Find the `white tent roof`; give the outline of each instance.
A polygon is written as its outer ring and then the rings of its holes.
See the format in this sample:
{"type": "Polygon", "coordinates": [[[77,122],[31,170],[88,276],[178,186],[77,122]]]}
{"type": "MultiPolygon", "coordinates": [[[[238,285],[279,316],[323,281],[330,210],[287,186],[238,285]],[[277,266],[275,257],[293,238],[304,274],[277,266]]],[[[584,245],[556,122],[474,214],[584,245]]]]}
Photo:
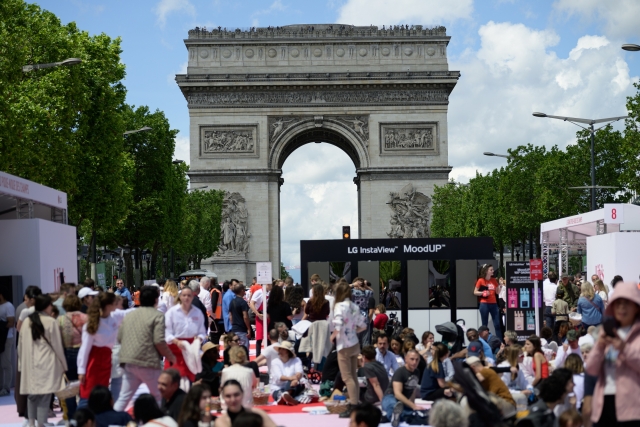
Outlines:
{"type": "Polygon", "coordinates": [[[0,212],[5,204],[9,207],[15,206],[14,199],[28,200],[55,208],[67,210],[67,195],[65,193],[43,185],[0,171],[0,212]]]}
{"type": "Polygon", "coordinates": [[[566,228],[568,232],[568,240],[575,242],[586,241],[586,237],[597,235],[597,221],[603,221],[607,226],[607,233],[623,231],[640,231],[640,207],[632,204],[605,204],[604,208],[593,211],[559,219],[541,224],[541,237],[547,232],[549,237],[545,240],[550,243],[556,243],[560,241],[560,229],[566,228]],[[615,215],[611,214],[615,208],[615,215]]]}

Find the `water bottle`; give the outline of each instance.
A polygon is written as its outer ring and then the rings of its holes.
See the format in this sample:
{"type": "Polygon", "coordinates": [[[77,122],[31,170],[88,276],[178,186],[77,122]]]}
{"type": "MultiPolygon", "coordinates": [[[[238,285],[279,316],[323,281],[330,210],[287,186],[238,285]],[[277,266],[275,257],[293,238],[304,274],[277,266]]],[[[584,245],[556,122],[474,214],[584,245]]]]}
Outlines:
{"type": "Polygon", "coordinates": [[[528,385],[527,388],[531,393],[528,397],[528,399],[529,403],[533,403],[535,398],[535,394],[534,389],[532,385],[528,385]]]}
{"type": "Polygon", "coordinates": [[[346,400],[346,396],[342,395],[334,395],[333,400],[336,401],[344,401],[346,400]]]}

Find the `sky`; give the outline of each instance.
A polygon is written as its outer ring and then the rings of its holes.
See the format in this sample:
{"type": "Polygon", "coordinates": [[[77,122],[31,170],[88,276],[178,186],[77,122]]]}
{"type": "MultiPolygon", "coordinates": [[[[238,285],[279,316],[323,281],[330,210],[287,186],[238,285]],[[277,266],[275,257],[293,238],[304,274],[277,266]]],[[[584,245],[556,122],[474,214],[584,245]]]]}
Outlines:
{"type": "MultiPolygon", "coordinates": [[[[598,118],[625,115],[626,97],[633,95],[640,75],[640,52],[625,52],[619,48],[624,43],[640,44],[640,0],[542,0],[530,1],[508,0],[268,0],[42,0],[36,3],[55,14],[65,23],[73,21],[91,34],[105,33],[122,39],[122,60],[127,68],[127,103],[165,111],[172,127],[181,131],[176,140],[175,158],[188,161],[189,117],[186,102],[175,82],[175,74],[186,73],[187,51],[183,42],[189,29],[199,26],[237,28],[299,24],[334,23],[361,25],[393,25],[400,24],[445,25],[451,39],[448,49],[449,68],[461,72],[461,77],[450,98],[448,122],[449,130],[449,163],[453,168],[450,177],[461,182],[504,165],[504,159],[483,156],[482,152],[506,153],[507,149],[527,144],[565,147],[575,141],[575,126],[564,122],[531,117],[533,111],[563,116],[598,118]]],[[[355,168],[348,156],[337,148],[326,144],[308,144],[295,151],[283,165],[285,183],[281,188],[282,260],[287,267],[299,264],[299,240],[340,238],[342,225],[351,225],[352,235],[357,236],[357,192],[354,184],[355,168]]]]}

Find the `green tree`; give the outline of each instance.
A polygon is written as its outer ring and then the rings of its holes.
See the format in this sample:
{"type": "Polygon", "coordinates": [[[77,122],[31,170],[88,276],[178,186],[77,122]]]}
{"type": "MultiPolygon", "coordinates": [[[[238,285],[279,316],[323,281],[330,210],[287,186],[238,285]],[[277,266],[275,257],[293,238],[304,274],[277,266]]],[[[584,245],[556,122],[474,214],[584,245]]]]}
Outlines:
{"type": "Polygon", "coordinates": [[[220,231],[222,207],[225,192],[221,190],[198,190],[189,192],[186,196],[181,235],[181,240],[178,247],[179,252],[188,263],[193,263],[195,268],[199,268],[202,260],[210,257],[217,251],[220,239],[220,231]]]}
{"type": "Polygon", "coordinates": [[[289,272],[287,271],[285,265],[284,267],[284,263],[281,262],[280,267],[280,275],[279,277],[284,280],[286,278],[290,276],[289,272]]]}

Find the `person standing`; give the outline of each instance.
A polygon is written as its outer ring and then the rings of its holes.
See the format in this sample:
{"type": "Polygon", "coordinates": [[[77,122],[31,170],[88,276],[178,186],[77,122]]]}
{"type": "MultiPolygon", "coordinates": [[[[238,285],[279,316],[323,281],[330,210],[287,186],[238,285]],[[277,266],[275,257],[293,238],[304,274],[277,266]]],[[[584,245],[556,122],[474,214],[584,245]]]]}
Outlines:
{"type": "Polygon", "coordinates": [[[60,390],[64,373],[67,369],[66,360],[59,328],[55,320],[51,315],[52,311],[52,301],[50,295],[39,295],[35,298],[34,311],[24,321],[18,345],[18,369],[22,374],[20,386],[20,393],[28,396],[27,410],[29,426],[35,426],[36,420],[39,426],[44,426],[47,421],[52,394],[60,390]]]}
{"type": "MultiPolygon", "coordinates": [[[[124,411],[133,395],[142,383],[146,384],[150,392],[159,403],[160,394],[157,388],[157,382],[161,372],[160,365],[163,356],[171,363],[176,363],[176,357],[170,350],[165,341],[165,319],[163,314],[156,309],[159,297],[158,288],[151,286],[143,286],[140,291],[140,307],[129,312],[122,322],[117,336],[121,346],[119,354],[121,364],[125,364],[124,371],[122,389],[114,407],[116,411],[124,411]]],[[[109,374],[112,367],[109,366],[109,374]]]]}
{"type": "Polygon", "coordinates": [[[116,289],[115,294],[119,296],[121,296],[126,299],[127,302],[124,306],[126,305],[126,309],[127,308],[133,307],[133,301],[131,292],[125,287],[123,279],[117,279],[116,282],[116,289]]]}
{"type": "Polygon", "coordinates": [[[0,396],[6,396],[10,394],[13,370],[12,356],[15,345],[14,340],[15,314],[15,309],[12,303],[7,300],[7,290],[4,288],[0,288],[0,321],[3,325],[6,338],[1,342],[3,351],[0,354],[0,373],[2,376],[0,382],[0,396]]]}
{"type": "Polygon", "coordinates": [[[593,282],[594,292],[602,299],[605,309],[607,308],[609,298],[607,286],[600,280],[598,279],[597,281],[593,282]]]}
{"type": "Polygon", "coordinates": [[[569,278],[568,274],[562,274],[561,282],[558,286],[558,289],[562,289],[564,293],[564,299],[568,304],[570,309],[575,309],[580,294],[580,290],[576,286],[569,282],[569,278]]]}
{"type": "Polygon", "coordinates": [[[88,313],[88,310],[95,298],[99,293],[95,291],[88,287],[82,287],[78,293],[78,296],[82,303],[81,308],[81,313],[88,313]]]}
{"type": "Polygon", "coordinates": [[[362,314],[359,307],[350,300],[351,290],[346,281],[342,280],[336,287],[334,314],[333,322],[334,330],[331,335],[331,341],[335,343],[338,354],[338,362],[342,378],[347,387],[349,396],[349,403],[346,410],[341,416],[344,414],[349,417],[352,409],[358,404],[359,398],[359,388],[357,380],[358,358],[360,351],[360,345],[357,334],[367,329],[367,320],[362,314]]]}
{"type": "Polygon", "coordinates": [[[590,326],[596,326],[601,324],[605,309],[604,304],[599,295],[595,294],[593,287],[590,282],[583,282],[581,289],[581,294],[577,302],[577,312],[582,315],[582,327],[586,330],[590,326]]]}
{"type": "Polygon", "coordinates": [[[222,314],[222,289],[218,283],[214,281],[211,287],[210,293],[212,308],[213,312],[211,316],[211,328],[209,337],[214,343],[218,343],[222,334],[224,333],[224,326],[222,314]]]}
{"type": "Polygon", "coordinates": [[[316,284],[313,288],[313,295],[306,304],[304,310],[304,316],[301,320],[307,320],[313,322],[320,320],[327,320],[330,313],[330,303],[325,297],[324,287],[320,284],[316,284]]]}
{"type": "Polygon", "coordinates": [[[167,311],[165,318],[165,338],[170,350],[176,358],[176,362],[165,361],[165,369],[169,369],[170,365],[179,371],[182,378],[186,378],[193,383],[196,374],[190,371],[185,361],[182,351],[185,348],[198,337],[203,342],[207,334],[203,324],[202,313],[191,304],[195,297],[190,289],[184,289],[179,296],[179,303],[167,311]]]}
{"type": "Polygon", "coordinates": [[[52,304],[57,307],[60,315],[64,315],[66,311],[63,306],[64,300],[67,296],[72,295],[76,296],[75,289],[75,283],[63,283],[60,288],[59,298],[52,304]]]}
{"type": "MultiPolygon", "coordinates": [[[[256,357],[259,357],[261,353],[264,336],[265,326],[269,325],[268,318],[264,319],[263,313],[265,297],[263,299],[263,289],[261,288],[255,288],[251,295],[249,307],[255,315],[256,338],[256,357]]],[[[269,283],[265,285],[266,293],[266,301],[268,302],[272,284],[269,283]]]]}
{"type": "Polygon", "coordinates": [[[198,297],[205,307],[207,316],[212,314],[213,312],[211,301],[210,289],[211,283],[211,279],[205,276],[200,279],[200,290],[197,295],[198,297]]]}
{"type": "Polygon", "coordinates": [[[235,298],[234,288],[238,285],[238,281],[236,279],[232,279],[227,290],[223,293],[222,311],[223,319],[224,320],[225,332],[231,332],[232,328],[230,319],[229,314],[229,309],[231,301],[235,298]]]}
{"type": "Polygon", "coordinates": [[[116,295],[112,293],[101,293],[92,303],[87,312],[87,322],[82,329],[82,341],[77,358],[78,378],[80,382],[80,401],[78,407],[85,407],[93,386],[102,385],[108,388],[112,367],[111,359],[113,346],[116,342],[119,327],[128,311],[116,309],[116,295]]]}
{"type": "Polygon", "coordinates": [[[558,286],[557,282],[558,278],[555,272],[549,272],[547,278],[543,283],[543,290],[544,312],[544,321],[546,322],[546,326],[550,327],[553,331],[555,323],[555,317],[552,311],[553,310],[553,306],[556,296],[558,286]]]}
{"type": "Polygon", "coordinates": [[[491,315],[496,335],[502,341],[502,333],[500,325],[500,319],[498,306],[496,296],[496,291],[498,287],[498,284],[493,276],[494,270],[493,266],[489,264],[484,264],[480,271],[479,277],[475,285],[474,294],[479,297],[480,302],[479,309],[481,317],[482,326],[487,326],[489,315],[491,315]]]}
{"type": "Polygon", "coordinates": [[[249,348],[252,331],[248,314],[249,307],[247,303],[244,299],[245,290],[243,286],[238,284],[232,289],[236,297],[230,302],[229,311],[229,315],[231,323],[231,331],[234,332],[240,341],[240,345],[249,348]]]}
{"type": "Polygon", "coordinates": [[[369,345],[371,342],[371,325],[375,308],[375,299],[373,296],[373,291],[364,285],[364,279],[360,277],[357,277],[353,280],[351,297],[352,301],[359,307],[361,314],[365,317],[366,327],[367,329],[358,334],[359,342],[362,347],[369,345]]]}
{"type": "Polygon", "coordinates": [[[284,323],[288,329],[292,329],[292,322],[293,314],[290,306],[284,299],[284,292],[283,287],[277,285],[272,287],[267,305],[267,309],[269,320],[269,330],[274,328],[275,323],[284,323]]]}
{"type": "Polygon", "coordinates": [[[158,308],[161,312],[165,313],[171,308],[175,305],[178,299],[179,293],[177,285],[174,280],[167,280],[165,283],[164,289],[161,296],[161,302],[159,302],[158,308]]]}

